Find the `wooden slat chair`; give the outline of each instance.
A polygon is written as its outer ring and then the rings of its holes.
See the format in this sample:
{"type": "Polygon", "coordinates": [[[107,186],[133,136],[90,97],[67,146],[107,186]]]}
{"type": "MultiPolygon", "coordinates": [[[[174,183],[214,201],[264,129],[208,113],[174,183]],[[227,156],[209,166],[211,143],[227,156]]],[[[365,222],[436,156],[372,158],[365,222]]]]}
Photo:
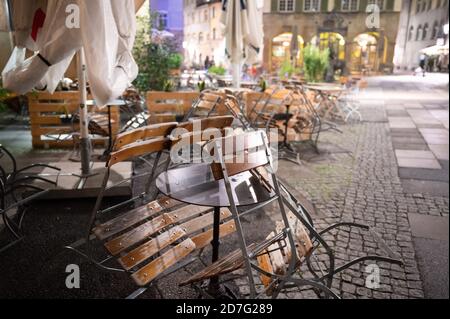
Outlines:
{"type": "Polygon", "coordinates": [[[250,286],[250,298],[261,297],[265,294],[276,298],[283,289],[309,287],[315,288],[320,297],[340,298],[337,294],[331,290],[334,276],[356,264],[368,261],[377,261],[400,265],[404,263],[382,242],[380,246],[386,249],[389,257],[379,256],[368,256],[356,259],[340,267],[335,266],[335,253],[323,238],[324,235],[337,228],[359,228],[365,230],[370,230],[367,226],[354,223],[339,223],[319,232],[315,227],[311,217],[305,208],[278,179],[273,169],[273,162],[267,137],[264,131],[246,133],[243,137],[234,136],[214,141],[208,149],[213,150],[214,160],[212,169],[216,177],[224,179],[229,200],[231,204],[230,209],[234,219],[239,237],[239,249],[181,283],[181,285],[196,284],[204,280],[233,272],[239,269],[244,269],[250,286]],[[230,184],[230,177],[247,170],[252,170],[262,184],[271,189],[276,195],[273,199],[261,204],[246,211],[238,211],[230,184]],[[278,205],[275,209],[280,215],[280,219],[276,224],[276,230],[268,235],[266,239],[259,244],[247,244],[247,232],[244,228],[241,219],[245,215],[257,213],[260,209],[276,201],[278,205]],[[313,265],[317,251],[320,246],[324,249],[329,260],[322,274],[318,274],[318,270],[313,265]],[[299,273],[302,264],[306,264],[312,276],[306,277],[304,273],[299,273]],[[238,154],[244,152],[246,159],[245,163],[238,163],[230,159],[237,158],[243,158],[238,154]],[[264,288],[258,291],[255,277],[259,277],[261,283],[264,288]],[[234,145],[232,152],[225,145],[234,145]]]}
{"type": "MultiPolygon", "coordinates": [[[[100,206],[105,192],[108,178],[107,173],[88,226],[88,238],[77,243],[67,248],[90,260],[105,270],[129,273],[139,289],[128,298],[136,298],[160,279],[198,260],[202,250],[209,245],[213,237],[212,227],[213,223],[213,208],[186,205],[166,197],[150,200],[145,204],[132,209],[102,223],[96,223],[99,217],[111,212],[120,206],[116,206],[100,211],[100,206]],[[80,250],[79,246],[86,243],[91,244],[92,241],[100,241],[106,249],[108,256],[103,262],[98,262],[80,250]],[[122,268],[107,267],[105,263],[115,259],[122,268]]],[[[148,154],[168,151],[181,140],[172,133],[167,134],[169,129],[174,127],[173,122],[160,126],[153,126],[118,136],[115,150],[107,164],[107,171],[120,162],[148,154]],[[133,142],[134,138],[143,141],[133,142]]],[[[198,125],[204,130],[214,128],[222,130],[231,125],[233,117],[228,116],[199,120],[200,123],[184,123],[174,126],[194,135],[193,129],[198,125]]],[[[234,221],[227,221],[231,215],[230,211],[225,209],[221,213],[222,223],[221,228],[223,238],[235,231],[234,221]]],[[[154,178],[154,171],[151,172],[150,179],[154,178]]]]}

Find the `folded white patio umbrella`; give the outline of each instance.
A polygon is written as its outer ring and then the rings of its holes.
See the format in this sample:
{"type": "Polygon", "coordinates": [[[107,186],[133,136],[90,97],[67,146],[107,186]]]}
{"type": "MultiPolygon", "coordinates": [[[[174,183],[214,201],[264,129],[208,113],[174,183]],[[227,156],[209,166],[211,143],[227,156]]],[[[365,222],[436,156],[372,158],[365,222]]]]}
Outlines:
{"type": "Polygon", "coordinates": [[[250,64],[254,64],[260,62],[262,45],[263,45],[263,31],[262,16],[261,12],[263,5],[262,1],[256,0],[222,0],[223,10],[221,19],[224,26],[224,30],[226,45],[226,53],[233,66],[233,83],[235,87],[240,87],[241,69],[242,63],[246,62],[250,64]]]}
{"type": "MultiPolygon", "coordinates": [[[[132,56],[132,50],[136,34],[135,4],[134,0],[48,0],[44,1],[12,0],[12,14],[17,46],[12,58],[2,74],[4,87],[19,94],[27,93],[36,87],[45,88],[52,94],[77,51],[84,52],[91,92],[98,106],[103,106],[118,98],[136,77],[138,72],[137,66],[132,56]],[[34,56],[24,61],[20,52],[27,48],[36,52],[34,56]],[[42,11],[45,16],[45,21],[41,28],[36,28],[36,15],[42,16],[42,11]],[[79,27],[73,24],[79,17],[79,27]],[[76,20],[67,20],[72,18],[76,20]]],[[[88,138],[85,116],[85,108],[82,108],[80,114],[82,127],[81,137],[83,141],[88,138]]],[[[80,78],[80,90],[82,94],[81,105],[86,104],[84,81],[80,78]]]]}

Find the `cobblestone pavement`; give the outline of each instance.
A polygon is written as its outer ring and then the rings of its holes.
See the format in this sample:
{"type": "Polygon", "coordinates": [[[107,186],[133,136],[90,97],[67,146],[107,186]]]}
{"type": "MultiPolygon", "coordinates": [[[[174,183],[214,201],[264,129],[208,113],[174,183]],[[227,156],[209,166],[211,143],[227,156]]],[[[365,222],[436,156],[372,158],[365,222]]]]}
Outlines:
{"type": "MultiPolygon", "coordinates": [[[[416,257],[408,213],[415,213],[449,217],[449,198],[424,194],[409,194],[403,189],[385,108],[389,101],[379,100],[376,104],[372,99],[361,105],[365,120],[359,124],[343,126],[344,134],[326,133],[321,137],[322,156],[308,158],[301,167],[289,164],[281,166],[279,172],[280,178],[297,191],[311,200],[317,210],[313,217],[319,231],[337,222],[353,222],[365,224],[371,227],[383,240],[405,263],[404,267],[377,262],[381,272],[381,284],[379,289],[366,289],[366,268],[371,262],[353,266],[336,277],[332,289],[344,298],[373,298],[377,299],[424,298],[423,284],[416,257]]],[[[373,235],[364,232],[339,230],[334,232],[325,238],[336,252],[337,265],[341,265],[356,258],[376,254],[383,254],[383,251],[373,235]]],[[[315,294],[310,291],[293,290],[281,296],[285,298],[316,298],[315,294]]],[[[242,292],[248,292],[243,282],[239,282],[242,292]]],[[[267,212],[275,219],[273,212],[267,212]]]]}

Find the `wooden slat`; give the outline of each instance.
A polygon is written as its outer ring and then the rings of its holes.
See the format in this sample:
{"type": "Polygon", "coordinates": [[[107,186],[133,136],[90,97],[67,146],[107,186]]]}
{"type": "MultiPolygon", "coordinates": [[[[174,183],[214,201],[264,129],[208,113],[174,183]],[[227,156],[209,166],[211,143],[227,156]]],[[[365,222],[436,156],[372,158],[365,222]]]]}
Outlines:
{"type": "MultiPolygon", "coordinates": [[[[264,166],[268,164],[268,159],[265,150],[261,151],[250,154],[244,154],[245,156],[241,158],[237,157],[233,157],[230,162],[225,164],[228,176],[234,176],[241,173],[264,166]]],[[[211,163],[211,170],[216,180],[220,180],[224,178],[222,167],[221,163],[211,163]]]]}
{"type": "MultiPolygon", "coordinates": [[[[265,253],[257,257],[257,260],[259,267],[267,272],[272,274],[274,273],[272,265],[270,259],[269,255],[265,252],[265,253]]],[[[261,281],[266,288],[269,287],[272,282],[272,278],[269,277],[262,274],[260,276],[261,281]]]]}
{"type": "Polygon", "coordinates": [[[139,265],[143,262],[148,259],[183,237],[186,233],[181,227],[177,226],[151,240],[125,256],[124,256],[119,259],[119,262],[125,270],[129,270],[139,265]]]}
{"type": "Polygon", "coordinates": [[[160,137],[165,137],[169,135],[172,131],[179,123],[174,122],[170,122],[172,123],[167,123],[155,125],[151,125],[128,132],[121,134],[117,137],[114,149],[116,151],[132,143],[142,140],[146,140],[151,138],[160,137]]]}
{"type": "MultiPolygon", "coordinates": [[[[210,244],[213,238],[213,231],[211,228],[211,230],[196,236],[192,238],[192,240],[195,244],[196,245],[196,249],[200,249],[204,248],[210,244]]],[[[220,238],[224,238],[233,233],[236,232],[236,228],[234,220],[232,220],[226,223],[225,223],[220,226],[220,238]]]]}
{"type": "Polygon", "coordinates": [[[110,159],[107,164],[109,168],[118,163],[134,158],[144,155],[153,153],[169,149],[171,144],[170,139],[166,138],[154,138],[156,139],[149,140],[128,145],[128,146],[118,151],[111,154],[110,159]]]}
{"type": "MultiPolygon", "coordinates": [[[[196,232],[213,225],[214,213],[209,213],[205,215],[194,219],[172,229],[142,245],[119,259],[119,262],[127,271],[137,266],[163,249],[168,245],[179,239],[184,235],[189,236],[196,232]],[[180,230],[182,231],[174,231],[174,229],[180,230]]],[[[221,220],[223,221],[231,216],[231,212],[227,209],[223,209],[221,212],[221,220]]]]}
{"type": "MultiPolygon", "coordinates": [[[[239,249],[233,252],[220,260],[204,269],[187,280],[180,283],[180,286],[184,286],[189,284],[203,281],[218,276],[224,275],[242,268],[244,264],[244,260],[242,256],[242,251],[239,249]]],[[[257,244],[253,244],[247,247],[248,251],[254,250],[257,244]]]]}
{"type": "Polygon", "coordinates": [[[165,198],[160,200],[152,202],[142,207],[137,208],[130,211],[122,215],[94,228],[93,232],[99,240],[104,240],[113,236],[125,230],[130,227],[139,223],[161,212],[165,209],[171,208],[180,203],[169,198],[165,198]],[[164,202],[164,208],[160,203],[164,202]]]}
{"type": "Polygon", "coordinates": [[[132,276],[137,285],[142,286],[146,286],[157,277],[165,271],[177,263],[181,261],[194,251],[196,247],[195,243],[191,239],[187,239],[180,244],[152,262],[135,273],[132,276]]]}
{"type": "Polygon", "coordinates": [[[112,255],[116,255],[135,245],[167,227],[183,221],[187,219],[209,211],[211,208],[189,205],[170,213],[166,213],[148,222],[143,224],[116,238],[106,243],[105,246],[112,255]]]}

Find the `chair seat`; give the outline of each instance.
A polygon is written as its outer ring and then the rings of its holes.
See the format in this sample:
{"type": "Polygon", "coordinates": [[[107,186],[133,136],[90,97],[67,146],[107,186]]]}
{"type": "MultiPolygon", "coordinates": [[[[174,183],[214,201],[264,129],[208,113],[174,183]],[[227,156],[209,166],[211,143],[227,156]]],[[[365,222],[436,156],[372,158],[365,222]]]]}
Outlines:
{"type": "MultiPolygon", "coordinates": [[[[115,257],[124,270],[131,273],[136,284],[140,286],[146,286],[164,272],[185,259],[194,252],[204,248],[210,244],[213,238],[214,208],[190,205],[185,205],[177,201],[165,197],[141,207],[132,210],[93,229],[94,235],[103,242],[108,252],[115,257]]],[[[235,222],[231,219],[232,213],[227,209],[221,209],[220,237],[224,237],[236,232],[235,222]]]]}

